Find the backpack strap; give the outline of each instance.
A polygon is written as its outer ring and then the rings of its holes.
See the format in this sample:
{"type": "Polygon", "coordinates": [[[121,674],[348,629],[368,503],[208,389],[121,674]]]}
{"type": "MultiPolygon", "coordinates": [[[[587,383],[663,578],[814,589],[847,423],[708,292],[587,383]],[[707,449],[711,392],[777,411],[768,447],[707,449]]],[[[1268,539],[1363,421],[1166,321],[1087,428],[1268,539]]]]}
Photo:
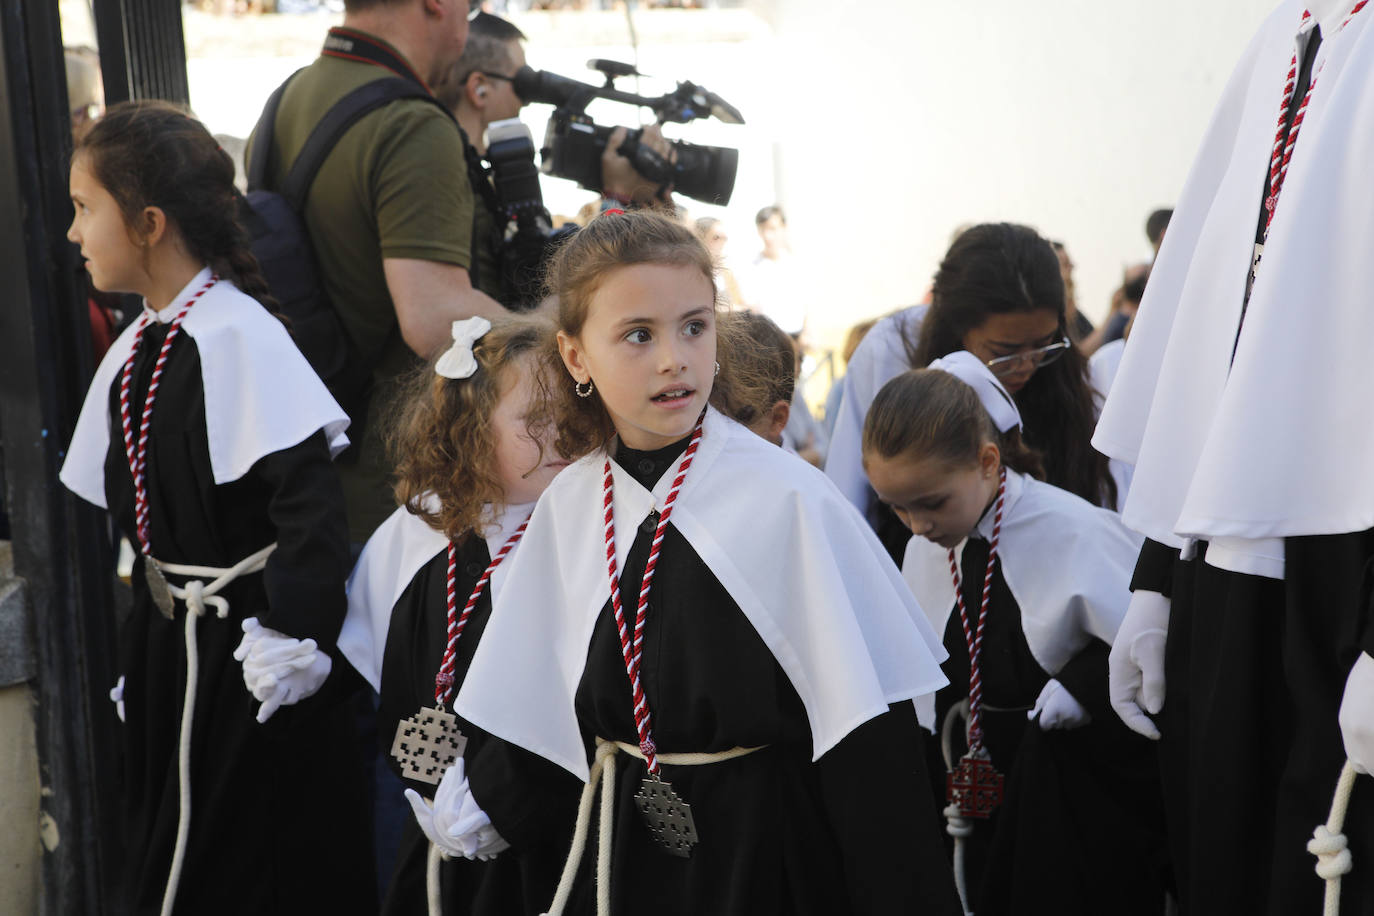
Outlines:
{"type": "MultiPolygon", "coordinates": [[[[347,130],[366,114],[393,101],[408,98],[427,100],[449,114],[438,101],[421,86],[403,78],[387,78],[371,82],[354,90],[337,102],[316,125],[294,162],[281,188],[281,192],[296,213],[303,210],[308,191],[325,159],[347,130]]],[[[286,84],[268,101],[268,108],[272,110],[286,84]]],[[[268,146],[255,137],[254,160],[260,148],[268,146]]],[[[263,119],[269,117],[269,110],[264,110],[263,119]]]]}
{"type": "Polygon", "coordinates": [[[288,85],[302,71],[298,70],[285,80],[269,97],[252,133],[254,139],[251,156],[247,166],[247,190],[252,191],[265,189],[269,154],[273,144],[275,121],[282,97],[288,85]]]}

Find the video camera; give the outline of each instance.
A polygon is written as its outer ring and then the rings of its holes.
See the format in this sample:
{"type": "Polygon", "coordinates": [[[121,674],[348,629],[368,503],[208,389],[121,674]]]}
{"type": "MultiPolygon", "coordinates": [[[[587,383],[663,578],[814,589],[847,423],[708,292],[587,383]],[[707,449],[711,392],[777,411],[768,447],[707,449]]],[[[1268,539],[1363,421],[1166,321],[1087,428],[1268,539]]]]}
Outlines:
{"type": "MultiPolygon", "coordinates": [[[[631,65],[594,59],[588,65],[606,75],[606,86],[599,87],[525,66],[513,78],[514,89],[523,101],[555,104],[541,154],[544,173],[569,178],[590,189],[601,191],[601,158],[613,128],[597,125],[584,112],[593,98],[606,98],[655,110],[660,122],[685,123],[711,115],[726,123],[744,123],[740,112],[721,98],[689,82],[679,83],[676,91],[654,99],[615,90],[614,78],[638,74],[631,65]]],[[[517,118],[489,124],[487,151],[502,227],[499,254],[500,267],[509,305],[518,309],[531,308],[538,302],[543,265],[555,245],[576,227],[568,226],[555,230],[542,198],[532,136],[526,126],[517,118]]],[[[725,206],[732,195],[738,163],[738,150],[670,141],[677,155],[673,163],[639,141],[643,131],[634,128],[618,149],[641,175],[695,199],[725,206]]]]}
{"type": "MultiPolygon", "coordinates": [[[[584,110],[593,99],[603,98],[653,110],[661,123],[683,123],[712,116],[725,123],[744,124],[741,113],[717,95],[690,82],[680,82],[673,92],[657,97],[646,97],[615,89],[615,78],[640,75],[632,65],[594,58],[587,66],[604,74],[605,84],[601,87],[525,66],[514,75],[513,88],[524,102],[540,102],[554,105],[541,154],[544,172],[573,180],[592,190],[601,191],[601,158],[613,128],[595,124],[584,110]]],[[[732,193],[738,165],[738,150],[670,140],[677,155],[675,164],[640,142],[641,129],[632,129],[618,149],[642,176],[694,199],[713,204],[727,205],[732,193]]]]}

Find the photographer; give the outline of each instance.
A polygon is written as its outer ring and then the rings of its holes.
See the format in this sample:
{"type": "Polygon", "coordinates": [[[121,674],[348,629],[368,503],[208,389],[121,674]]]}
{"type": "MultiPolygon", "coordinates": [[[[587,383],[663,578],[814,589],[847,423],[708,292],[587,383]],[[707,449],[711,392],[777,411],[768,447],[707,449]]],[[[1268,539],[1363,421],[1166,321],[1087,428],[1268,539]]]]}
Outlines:
{"type": "MultiPolygon", "coordinates": [[[[473,224],[473,283],[481,290],[509,307],[514,296],[503,276],[501,254],[508,217],[496,195],[487,164],[487,128],[495,122],[518,117],[526,102],[515,91],[514,76],[527,63],[523,43],[527,38],[517,26],[497,16],[481,12],[470,24],[467,43],[459,60],[434,89],[436,97],[454,114],[468,141],[468,175],[477,203],[473,224]]],[[[660,196],[658,185],[638,174],[629,160],[617,151],[626,134],[624,127],[613,134],[602,158],[602,196],[623,206],[672,206],[666,191],[660,196]]],[[[675,154],[657,126],[646,128],[641,141],[672,162],[675,154]]]]}

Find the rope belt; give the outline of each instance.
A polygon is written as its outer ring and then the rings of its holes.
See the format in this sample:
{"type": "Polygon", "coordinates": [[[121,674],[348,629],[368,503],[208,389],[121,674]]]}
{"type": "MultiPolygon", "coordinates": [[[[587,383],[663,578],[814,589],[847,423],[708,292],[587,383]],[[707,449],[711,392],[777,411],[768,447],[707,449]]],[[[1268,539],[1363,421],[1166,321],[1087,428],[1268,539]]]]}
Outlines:
{"type": "Polygon", "coordinates": [[[167,583],[172,595],[186,604],[185,643],[187,658],[186,686],[181,715],[178,755],[179,795],[179,816],[174,852],[160,912],[162,916],[171,916],[183,866],[189,833],[191,810],[190,767],[190,748],[198,672],[197,619],[207,612],[207,606],[215,608],[217,619],[227,618],[229,602],[217,594],[236,579],[263,570],[269,555],[277,548],[275,543],[251,555],[229,568],[221,568],[165,563],[145,555],[145,562],[154,564],[162,572],[185,577],[197,577],[180,586],[167,583]],[[208,585],[203,581],[207,577],[211,579],[208,585]]]}
{"type": "MultiPolygon", "coordinates": [[[[572,845],[562,873],[553,903],[543,916],[562,916],[570,896],[576,871],[585,851],[590,826],[592,805],[597,792],[599,777],[601,793],[596,877],[597,895],[597,916],[610,916],[610,868],[612,827],[614,810],[615,758],[619,751],[641,760],[647,759],[638,745],[598,738],[595,756],[580,800],[572,845]]],[[[766,746],[738,747],[715,753],[656,753],[656,759],[662,764],[674,766],[703,766],[722,762],[748,755],[762,749],[766,746]]]]}
{"type": "Polygon", "coordinates": [[[1338,916],[1342,876],[1352,870],[1353,864],[1346,837],[1342,832],[1351,794],[1358,772],[1352,762],[1347,760],[1339,777],[1328,821],[1318,826],[1307,846],[1308,851],[1319,859],[1315,868],[1319,877],[1325,881],[1324,916],[1338,916]]]}

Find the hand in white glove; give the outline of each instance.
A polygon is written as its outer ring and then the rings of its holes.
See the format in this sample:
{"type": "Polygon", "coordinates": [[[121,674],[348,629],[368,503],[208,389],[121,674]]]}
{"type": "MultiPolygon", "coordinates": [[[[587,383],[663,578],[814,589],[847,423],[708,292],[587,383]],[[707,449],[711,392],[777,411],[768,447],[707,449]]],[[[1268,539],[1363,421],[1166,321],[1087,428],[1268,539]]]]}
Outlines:
{"type": "Polygon", "coordinates": [[[1052,678],[1046,684],[1039,695],[1033,707],[1027,714],[1027,718],[1033,720],[1039,715],[1039,726],[1042,730],[1065,729],[1074,729],[1088,724],[1091,720],[1091,715],[1076,699],[1062,683],[1052,678]]]}
{"type": "Polygon", "coordinates": [[[1159,714],[1165,699],[1164,658],[1170,610],[1170,600],[1158,592],[1137,590],[1133,595],[1112,647],[1109,657],[1109,694],[1112,707],[1127,726],[1143,736],[1157,740],[1160,736],[1158,729],[1145,713],[1159,714]]]}
{"type": "Polygon", "coordinates": [[[1374,659],[1367,653],[1361,653],[1350,671],[1339,711],[1338,720],[1347,756],[1359,772],[1368,773],[1374,770],[1374,659]]]}
{"type": "Polygon", "coordinates": [[[265,627],[255,617],[245,619],[242,624],[244,635],[233,657],[243,663],[243,678],[248,691],[262,704],[256,718],[259,723],[265,723],[280,706],[293,704],[309,697],[320,689],[332,669],[332,661],[328,655],[319,651],[313,639],[298,640],[265,627]]]}
{"type": "Polygon", "coordinates": [[[460,856],[471,859],[490,860],[510,846],[498,833],[472,796],[466,776],[464,759],[460,757],[444,774],[439,784],[432,806],[413,789],[406,789],[405,796],[410,803],[420,828],[431,842],[448,856],[460,856]]]}
{"type": "Polygon", "coordinates": [[[109,697],[111,701],[115,703],[117,716],[122,723],[126,721],[126,714],[124,698],[125,683],[126,679],[124,675],[120,675],[116,686],[109,691],[109,697]]]}

